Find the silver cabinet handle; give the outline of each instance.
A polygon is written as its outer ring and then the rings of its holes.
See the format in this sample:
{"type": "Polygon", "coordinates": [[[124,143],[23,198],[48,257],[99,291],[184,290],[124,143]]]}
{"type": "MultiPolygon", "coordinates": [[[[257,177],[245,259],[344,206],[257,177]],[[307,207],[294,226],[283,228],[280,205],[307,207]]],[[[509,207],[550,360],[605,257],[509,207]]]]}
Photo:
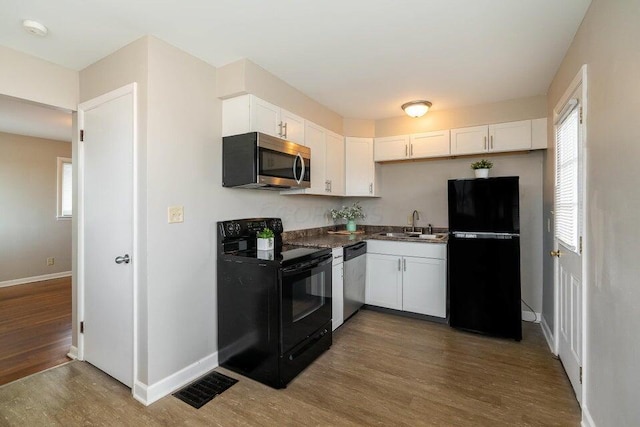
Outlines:
{"type": "Polygon", "coordinates": [[[398,259],[398,271],[401,271],[401,263],[402,261],[399,257],[398,259]]]}
{"type": "Polygon", "coordinates": [[[126,264],[130,263],[130,256],[127,254],[123,255],[125,256],[119,256],[115,258],[115,262],[116,264],[120,264],[124,263],[126,264]]]}
{"type": "Polygon", "coordinates": [[[485,135],[483,145],[483,149],[487,149],[487,138],[485,135]]]}
{"type": "Polygon", "coordinates": [[[403,258],[403,269],[406,273],[407,268],[406,267],[406,259],[403,258]]]}
{"type": "Polygon", "coordinates": [[[280,130],[279,131],[278,136],[283,137],[283,130],[282,132],[283,127],[283,123],[281,120],[278,125],[280,130]]]}
{"type": "Polygon", "coordinates": [[[332,190],[332,180],[328,180],[328,190],[331,194],[332,190]]]}
{"type": "Polygon", "coordinates": [[[413,156],[413,144],[411,144],[410,147],[410,156],[413,156]]]}
{"type": "Polygon", "coordinates": [[[369,193],[372,194],[373,194],[373,183],[370,183],[369,188],[369,193]]]}
{"type": "Polygon", "coordinates": [[[490,138],[490,148],[493,149],[494,147],[493,139],[493,135],[491,135],[490,138]]]}
{"type": "Polygon", "coordinates": [[[408,148],[406,144],[405,145],[405,157],[409,156],[408,155],[408,148]]]}
{"type": "Polygon", "coordinates": [[[283,126],[284,130],[284,138],[287,139],[287,123],[285,122],[283,126]]]}

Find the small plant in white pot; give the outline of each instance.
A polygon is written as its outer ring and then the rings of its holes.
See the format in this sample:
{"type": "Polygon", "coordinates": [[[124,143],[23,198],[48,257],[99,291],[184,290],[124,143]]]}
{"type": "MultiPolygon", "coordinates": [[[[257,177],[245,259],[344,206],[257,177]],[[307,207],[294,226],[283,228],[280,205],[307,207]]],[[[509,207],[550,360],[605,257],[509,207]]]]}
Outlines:
{"type": "Polygon", "coordinates": [[[257,250],[274,250],[274,232],[268,228],[264,228],[263,230],[257,233],[257,250]]]}
{"type": "Polygon", "coordinates": [[[488,178],[489,171],[493,166],[493,164],[490,160],[482,159],[478,161],[471,164],[471,169],[473,169],[475,173],[475,178],[488,178]]]}

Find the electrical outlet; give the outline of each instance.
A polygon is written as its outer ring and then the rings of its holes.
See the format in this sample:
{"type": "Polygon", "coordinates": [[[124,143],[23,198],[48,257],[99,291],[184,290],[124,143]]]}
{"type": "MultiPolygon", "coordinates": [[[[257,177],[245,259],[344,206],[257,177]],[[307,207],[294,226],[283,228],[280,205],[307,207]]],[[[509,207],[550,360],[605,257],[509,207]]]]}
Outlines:
{"type": "Polygon", "coordinates": [[[182,206],[171,206],[169,207],[168,208],[168,223],[180,223],[184,222],[184,207],[182,206]]]}
{"type": "Polygon", "coordinates": [[[46,259],[47,263],[47,266],[53,266],[55,262],[55,258],[54,257],[50,257],[46,259]]]}

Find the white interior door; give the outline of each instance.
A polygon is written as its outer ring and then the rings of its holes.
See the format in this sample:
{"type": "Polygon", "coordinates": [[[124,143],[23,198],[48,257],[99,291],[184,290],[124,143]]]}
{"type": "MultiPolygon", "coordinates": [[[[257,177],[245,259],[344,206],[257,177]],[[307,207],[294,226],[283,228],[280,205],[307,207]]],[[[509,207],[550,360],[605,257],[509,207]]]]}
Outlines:
{"type": "Polygon", "coordinates": [[[582,380],[583,316],[583,293],[582,278],[583,262],[582,255],[583,191],[582,102],[581,98],[582,86],[578,86],[571,96],[561,108],[556,121],[556,165],[555,216],[555,240],[556,250],[550,254],[556,257],[556,288],[558,353],[579,402],[582,398],[582,380]]]}
{"type": "Polygon", "coordinates": [[[84,140],[80,144],[82,218],[80,223],[81,249],[81,279],[83,291],[83,311],[84,331],[82,337],[83,359],[130,387],[133,383],[134,347],[134,283],[133,264],[136,260],[134,256],[134,183],[133,178],[135,125],[134,106],[135,94],[133,90],[118,96],[120,90],[80,105],[80,125],[84,132],[84,140]]]}

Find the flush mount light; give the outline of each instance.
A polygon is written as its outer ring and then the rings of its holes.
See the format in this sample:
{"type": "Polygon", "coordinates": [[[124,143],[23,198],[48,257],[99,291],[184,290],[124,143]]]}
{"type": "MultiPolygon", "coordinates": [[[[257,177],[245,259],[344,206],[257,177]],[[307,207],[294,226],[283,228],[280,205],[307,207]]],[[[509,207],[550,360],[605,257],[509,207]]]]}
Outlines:
{"type": "Polygon", "coordinates": [[[30,20],[24,20],[22,24],[24,29],[28,32],[33,35],[40,36],[42,37],[46,35],[48,31],[46,27],[42,24],[36,21],[30,20]]]}
{"type": "Polygon", "coordinates": [[[421,100],[414,101],[408,102],[402,105],[402,108],[408,116],[415,118],[420,117],[427,113],[427,112],[432,105],[431,101],[421,100]]]}

